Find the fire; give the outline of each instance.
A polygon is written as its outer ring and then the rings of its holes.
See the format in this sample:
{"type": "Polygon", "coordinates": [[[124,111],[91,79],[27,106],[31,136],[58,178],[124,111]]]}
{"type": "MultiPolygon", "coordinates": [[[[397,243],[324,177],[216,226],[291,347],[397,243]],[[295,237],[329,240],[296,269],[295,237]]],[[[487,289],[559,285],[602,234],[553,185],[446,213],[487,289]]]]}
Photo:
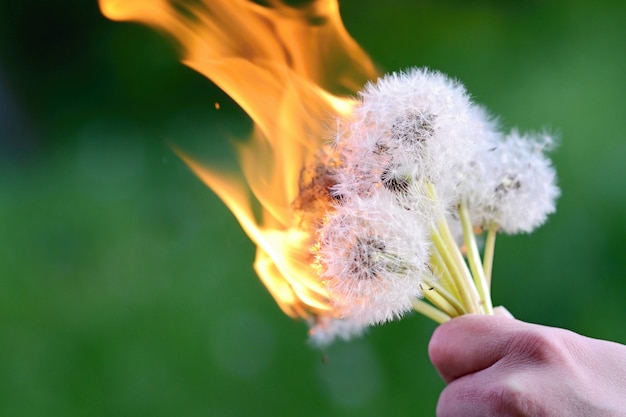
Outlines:
{"type": "Polygon", "coordinates": [[[299,6],[291,6],[277,0],[266,0],[266,5],[244,0],[99,0],[102,14],[113,20],[142,22],[174,36],[183,51],[183,63],[206,76],[227,93],[244,109],[254,122],[253,132],[248,142],[238,148],[240,172],[224,174],[202,165],[181,151],[176,151],[199,178],[219,196],[234,214],[244,230],[257,247],[255,270],[283,311],[293,317],[307,318],[333,315],[326,291],[311,265],[310,249],[313,236],[301,227],[293,205],[300,191],[299,180],[302,171],[313,159],[327,137],[328,124],[336,115],[348,112],[354,101],[349,97],[377,75],[371,60],[348,34],[341,20],[337,0],[313,0],[299,6]]]}

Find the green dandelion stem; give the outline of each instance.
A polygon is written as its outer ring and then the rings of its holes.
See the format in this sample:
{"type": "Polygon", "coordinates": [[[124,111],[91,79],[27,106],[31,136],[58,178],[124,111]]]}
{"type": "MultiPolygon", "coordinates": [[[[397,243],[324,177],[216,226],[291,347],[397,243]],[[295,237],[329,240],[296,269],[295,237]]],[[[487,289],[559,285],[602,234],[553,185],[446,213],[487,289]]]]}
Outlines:
{"type": "Polygon", "coordinates": [[[430,261],[430,267],[433,274],[438,277],[437,282],[438,286],[441,287],[451,294],[455,300],[461,300],[460,293],[455,281],[452,277],[450,271],[438,251],[436,250],[431,252],[430,261]]]}
{"type": "MultiPolygon", "coordinates": [[[[436,227],[431,227],[431,237],[436,248],[440,253],[452,276],[456,283],[464,305],[468,313],[479,313],[482,309],[479,303],[479,296],[469,270],[450,230],[442,209],[441,208],[436,221],[436,227]]],[[[426,193],[435,203],[439,201],[434,184],[426,181],[425,186],[426,193]]]]}
{"type": "Polygon", "coordinates": [[[493,222],[489,227],[486,237],[485,246],[483,256],[483,267],[485,275],[486,282],[489,289],[491,288],[491,281],[493,264],[495,249],[495,245],[497,233],[499,226],[493,222]]]}
{"type": "Polygon", "coordinates": [[[439,285],[438,286],[439,282],[435,282],[424,278],[424,285],[428,288],[422,288],[425,295],[434,291],[448,303],[454,310],[449,312],[449,315],[454,316],[462,315],[467,313],[466,309],[462,305],[455,296],[447,291],[446,289],[439,285]]]}
{"type": "Polygon", "coordinates": [[[413,309],[417,312],[427,317],[440,324],[450,320],[451,317],[437,308],[426,302],[420,299],[414,298],[412,302],[413,309]]]}
{"type": "Polygon", "coordinates": [[[472,224],[466,204],[461,203],[458,208],[463,231],[464,240],[467,251],[467,256],[474,281],[480,297],[480,305],[485,314],[493,315],[493,308],[489,288],[485,276],[482,263],[476,242],[472,224]]]}
{"type": "MultiPolygon", "coordinates": [[[[438,251],[445,264],[449,270],[452,278],[455,282],[461,296],[459,301],[461,301],[468,313],[479,313],[478,294],[469,273],[462,272],[463,270],[455,256],[451,253],[449,249],[459,252],[456,244],[452,247],[446,244],[443,238],[437,229],[433,227],[431,229],[431,237],[436,251],[438,251]]],[[[461,257],[461,261],[467,270],[467,267],[461,257]]]]}
{"type": "Polygon", "coordinates": [[[451,317],[455,317],[459,314],[455,307],[444,298],[437,290],[434,286],[429,287],[421,286],[423,296],[429,301],[437,308],[451,317]]]}

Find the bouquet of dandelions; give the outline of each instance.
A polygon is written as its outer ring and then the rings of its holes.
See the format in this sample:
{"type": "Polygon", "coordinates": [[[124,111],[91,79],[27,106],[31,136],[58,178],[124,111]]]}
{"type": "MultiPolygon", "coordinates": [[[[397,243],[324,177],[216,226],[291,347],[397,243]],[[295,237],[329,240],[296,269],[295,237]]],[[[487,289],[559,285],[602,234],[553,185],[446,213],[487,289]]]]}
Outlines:
{"type": "Polygon", "coordinates": [[[359,94],[356,106],[350,114],[337,120],[334,142],[318,153],[315,163],[305,169],[300,182],[300,194],[295,203],[305,228],[317,238],[313,250],[317,272],[328,291],[336,317],[311,321],[311,340],[318,345],[325,345],[337,337],[347,339],[362,332],[366,327],[398,318],[412,309],[440,323],[465,313],[493,314],[490,287],[496,233],[530,232],[544,222],[555,209],[555,201],[559,194],[555,172],[545,153],[553,147],[555,141],[548,134],[523,135],[515,131],[504,135],[484,109],[473,103],[462,85],[440,73],[424,69],[415,69],[402,73],[394,73],[366,86],[359,94]],[[481,256],[477,236],[484,236],[484,248],[481,256]]]}

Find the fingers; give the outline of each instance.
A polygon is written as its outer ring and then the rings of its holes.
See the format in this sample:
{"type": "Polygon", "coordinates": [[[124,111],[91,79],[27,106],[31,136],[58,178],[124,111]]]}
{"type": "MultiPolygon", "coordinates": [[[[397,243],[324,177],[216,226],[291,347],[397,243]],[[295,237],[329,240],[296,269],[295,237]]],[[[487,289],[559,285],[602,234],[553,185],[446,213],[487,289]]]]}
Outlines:
{"type": "Polygon", "coordinates": [[[436,415],[439,417],[482,417],[494,414],[489,410],[490,414],[485,411],[492,407],[490,403],[492,399],[486,395],[489,391],[488,382],[479,374],[471,374],[448,385],[441,394],[437,406],[436,415]]]}
{"type": "Polygon", "coordinates": [[[580,414],[566,408],[564,402],[559,397],[559,385],[548,375],[535,375],[531,372],[527,372],[518,368],[516,372],[510,373],[493,372],[489,370],[468,375],[453,382],[446,387],[439,398],[436,415],[440,417],[529,416],[574,416],[587,417],[592,414],[580,414]]]}
{"type": "Polygon", "coordinates": [[[502,358],[506,353],[510,338],[510,332],[519,326],[517,321],[508,317],[500,316],[464,315],[443,324],[436,329],[429,344],[429,354],[431,361],[445,382],[448,383],[462,376],[476,372],[489,367],[502,358]]]}

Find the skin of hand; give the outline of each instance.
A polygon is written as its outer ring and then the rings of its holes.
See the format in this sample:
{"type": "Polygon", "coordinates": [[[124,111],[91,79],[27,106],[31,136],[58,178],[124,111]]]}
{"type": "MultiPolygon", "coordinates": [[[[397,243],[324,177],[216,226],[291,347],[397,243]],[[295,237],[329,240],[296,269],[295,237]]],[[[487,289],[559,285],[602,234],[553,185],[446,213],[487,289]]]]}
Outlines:
{"type": "Polygon", "coordinates": [[[611,342],[589,338],[566,330],[526,323],[505,315],[495,316],[466,315],[451,320],[436,328],[429,345],[429,355],[433,364],[447,385],[440,396],[437,408],[437,417],[478,417],[499,416],[566,417],[626,416],[626,346],[611,342]]]}

